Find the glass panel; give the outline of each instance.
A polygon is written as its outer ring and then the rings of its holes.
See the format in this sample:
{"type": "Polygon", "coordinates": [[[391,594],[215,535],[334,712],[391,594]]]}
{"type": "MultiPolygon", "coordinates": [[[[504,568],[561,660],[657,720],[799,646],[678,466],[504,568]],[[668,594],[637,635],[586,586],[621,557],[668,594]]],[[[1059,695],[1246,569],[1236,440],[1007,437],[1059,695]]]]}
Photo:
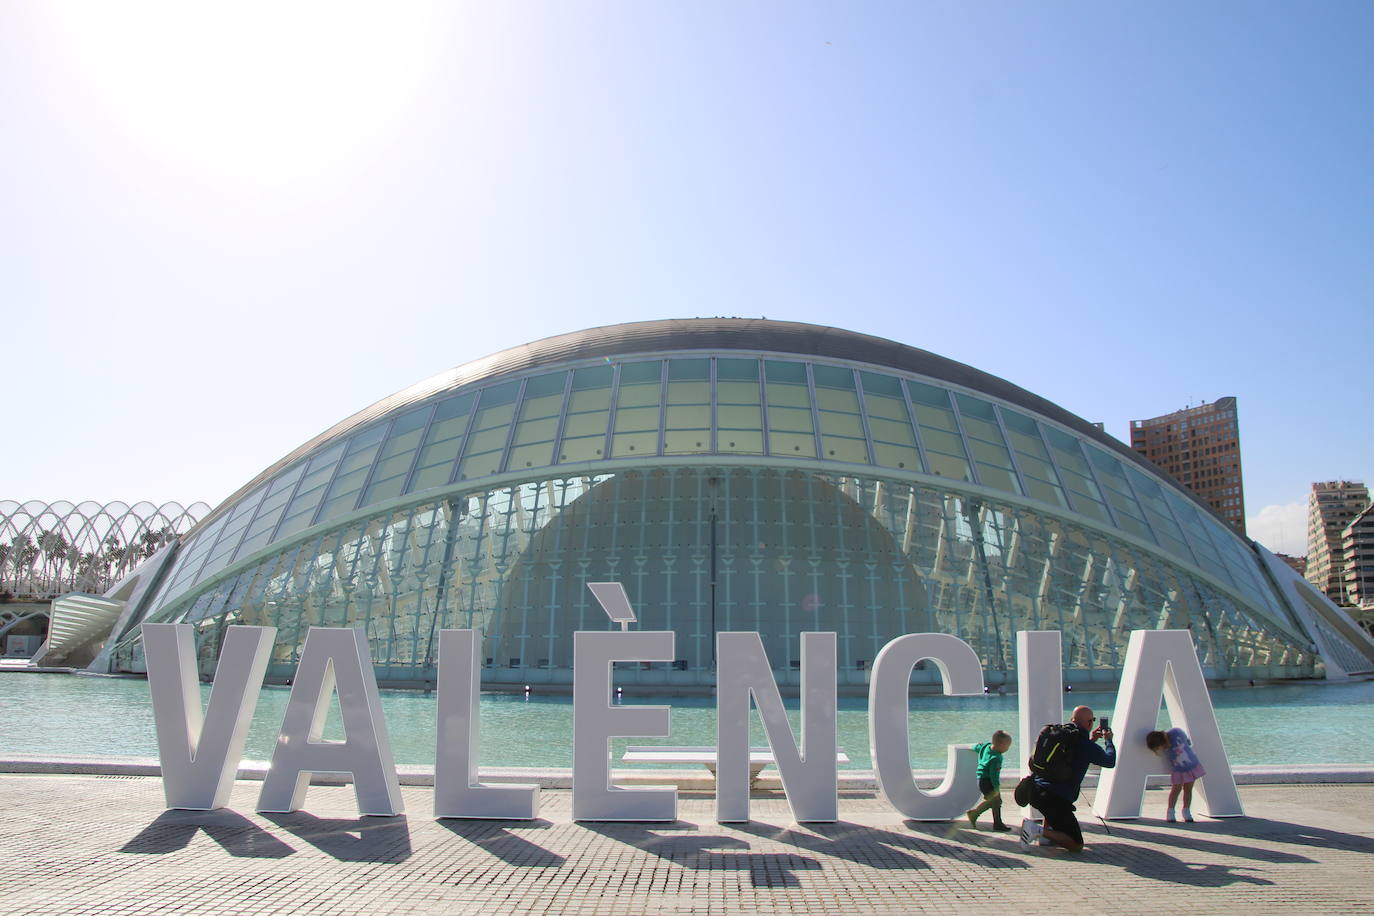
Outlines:
{"type": "Polygon", "coordinates": [[[399,496],[407,478],[422,436],[433,410],[433,405],[428,404],[407,412],[397,417],[381,450],[380,456],[360,505],[364,506],[399,496]]]}
{"type": "Polygon", "coordinates": [[[876,464],[888,467],[920,471],[921,467],[909,415],[898,379],[867,372],[859,372],[876,464]]]}
{"type": "Polygon", "coordinates": [[[1144,510],[1158,543],[1180,558],[1193,564],[1196,560],[1172,514],[1164,498],[1160,484],[1133,467],[1126,465],[1125,470],[1144,510]]]}
{"type": "Polygon", "coordinates": [[[852,370],[815,364],[813,371],[821,433],[822,456],[831,460],[868,463],[868,454],[854,376],[852,370]]]}
{"type": "Polygon", "coordinates": [[[1145,513],[1138,503],[1128,483],[1121,463],[1114,457],[1091,445],[1084,445],[1097,477],[1114,511],[1120,527],[1153,543],[1158,543],[1145,519],[1145,513]]]}
{"type": "Polygon", "coordinates": [[[725,453],[762,455],[764,451],[762,430],[735,429],[737,430],[721,430],[718,434],[720,438],[717,451],[725,453]]]}
{"type": "Polygon", "coordinates": [[[1053,454],[1053,458],[1065,485],[1072,495],[1072,508],[1076,511],[1110,524],[1111,520],[1100,492],[1091,477],[1088,465],[1082,456],[1079,440],[1053,427],[1044,426],[1044,432],[1053,454]]]}
{"type": "Polygon", "coordinates": [[[235,554],[235,558],[244,557],[265,545],[279,521],[297,483],[304,471],[305,463],[301,462],[274,479],[254,520],[245,534],[243,542],[235,554]]]}
{"type": "Polygon", "coordinates": [[[710,359],[671,359],[668,364],[667,407],[665,418],[664,454],[705,453],[711,450],[710,429],[710,359]]]}
{"type": "Polygon", "coordinates": [[[567,381],[567,372],[557,372],[527,379],[519,412],[520,418],[513,433],[511,454],[505,465],[508,471],[552,464],[554,440],[557,434],[559,416],[563,409],[564,391],[567,381]]]}
{"type": "Polygon", "coordinates": [[[528,445],[542,442],[551,443],[557,431],[558,418],[554,416],[540,419],[532,419],[523,421],[517,425],[513,440],[513,445],[528,445]]]}
{"type": "Polygon", "coordinates": [[[971,482],[973,477],[949,400],[946,390],[907,379],[906,384],[932,473],[971,482]]]}
{"type": "Polygon", "coordinates": [[[737,454],[763,454],[763,418],[760,398],[758,361],[750,359],[718,359],[717,364],[717,377],[716,392],[717,452],[737,454]]]}
{"type": "Polygon", "coordinates": [[[455,460],[462,446],[462,438],[467,426],[475,394],[469,392],[438,402],[433,419],[427,432],[407,492],[415,492],[446,485],[449,481],[455,460]]]}
{"type": "Polygon", "coordinates": [[[639,433],[617,433],[613,440],[614,457],[629,457],[646,455],[653,455],[657,454],[658,433],[655,431],[639,433]]]}
{"type": "Polygon", "coordinates": [[[387,430],[386,424],[380,424],[355,436],[350,440],[348,449],[330,486],[321,510],[316,519],[316,524],[351,511],[357,502],[359,492],[366,482],[387,430]]]}
{"type": "Polygon", "coordinates": [[[611,457],[635,457],[657,454],[662,400],[661,379],[662,361],[621,364],[611,457]]]}
{"type": "Polygon", "coordinates": [[[769,360],[764,362],[770,453],[777,456],[817,458],[810,396],[804,364],[769,360]]]}
{"type": "Polygon", "coordinates": [[[164,594],[169,596],[175,595],[186,585],[190,583],[203,565],[207,553],[213,548],[228,517],[227,513],[213,522],[190,543],[185,551],[176,561],[164,594]]]}
{"type": "Polygon", "coordinates": [[[983,485],[1018,494],[1022,492],[1013,467],[1009,451],[997,420],[995,409],[991,403],[962,394],[956,394],[955,398],[968,442],[977,466],[979,479],[983,485]]]}
{"type": "Polygon", "coordinates": [[[345,443],[341,442],[311,458],[308,469],[284,515],[281,525],[273,537],[273,541],[286,537],[308,527],[324,495],[324,490],[333,474],[335,466],[343,454],[345,443]]]}
{"type": "Polygon", "coordinates": [[[513,381],[482,390],[480,394],[472,429],[458,469],[457,480],[465,480],[498,473],[510,425],[514,416],[514,403],[519,391],[519,382],[513,381]]]}
{"type": "Polygon", "coordinates": [[[1186,497],[1165,490],[1165,497],[1184,531],[1187,540],[1199,565],[1227,583],[1234,584],[1234,580],[1224,565],[1209,538],[1203,525],[1201,513],[1194,507],[1188,503],[1186,497]]]}
{"type": "Polygon", "coordinates": [[[668,365],[668,394],[667,403],[672,404],[709,404],[709,382],[710,360],[705,358],[699,359],[671,359],[668,365]]]}
{"type": "Polygon", "coordinates": [[[262,486],[241,500],[229,514],[216,544],[196,578],[196,582],[202,581],[225,567],[240,541],[255,511],[263,499],[267,488],[262,486]]]}
{"type": "Polygon", "coordinates": [[[577,461],[592,460],[603,457],[604,453],[614,369],[609,365],[574,369],[571,390],[558,457],[559,461],[577,461]]]}
{"type": "Polygon", "coordinates": [[[513,445],[507,465],[507,470],[515,470],[545,466],[550,463],[552,441],[548,441],[530,445],[513,445]]]}

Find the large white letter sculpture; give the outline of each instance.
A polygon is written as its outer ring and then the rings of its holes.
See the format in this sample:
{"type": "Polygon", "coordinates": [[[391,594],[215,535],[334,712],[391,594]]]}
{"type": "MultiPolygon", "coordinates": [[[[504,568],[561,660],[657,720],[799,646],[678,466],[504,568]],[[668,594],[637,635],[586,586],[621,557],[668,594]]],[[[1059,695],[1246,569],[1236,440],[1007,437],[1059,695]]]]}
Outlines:
{"type": "Polygon", "coordinates": [[[758,709],[792,814],[799,823],[837,821],[837,697],[836,633],[801,633],[801,749],[790,726],[766,653],[757,632],[722,632],[717,634],[717,779],[716,819],[722,823],[749,821],[749,719],[751,696],[758,709]]]}
{"type": "Polygon", "coordinates": [[[360,815],[393,816],[404,810],[367,642],[361,629],[311,627],[307,634],[279,737],[259,798],[258,812],[291,812],[301,807],[312,773],[351,773],[360,815]],[[332,692],[337,685],[345,738],[342,742],[321,740],[332,692]]]}
{"type": "Polygon", "coordinates": [[[909,741],[909,691],[911,670],[922,660],[933,661],[941,672],[944,695],[982,695],[984,683],[981,664],[974,650],[962,640],[951,635],[928,633],[903,635],[889,642],[877,655],[871,672],[869,705],[871,754],[879,791],[896,810],[910,819],[922,821],[945,821],[962,815],[979,797],[977,785],[977,756],[968,745],[949,745],[946,775],[936,788],[928,793],[915,785],[910,764],[909,741]]]}
{"type": "Polygon", "coordinates": [[[481,631],[440,630],[439,667],[437,695],[437,736],[434,811],[435,818],[476,818],[529,820],[538,816],[538,785],[482,785],[478,773],[480,678],[481,631]]]}
{"type": "Polygon", "coordinates": [[[1117,767],[1103,770],[1095,797],[1094,810],[1105,819],[1123,819],[1140,817],[1147,775],[1170,772],[1162,758],[1145,747],[1146,733],[1155,729],[1162,695],[1173,723],[1187,733],[1206,774],[1196,787],[1205,814],[1214,817],[1244,816],[1200,664],[1188,630],[1136,631],[1131,634],[1113,723],[1118,752],[1117,767]]]}
{"type": "Polygon", "coordinates": [[[673,661],[676,635],[671,631],[629,632],[581,632],[574,632],[573,747],[572,804],[575,821],[676,821],[677,789],[669,787],[630,789],[610,784],[610,737],[667,737],[670,733],[670,706],[613,707],[610,700],[613,661],[673,661]]]}
{"type": "Polygon", "coordinates": [[[274,627],[233,626],[227,627],[207,712],[202,712],[192,625],[146,624],[141,625],[167,808],[210,811],[227,803],[261,687],[276,631],[274,627]]]}
{"type": "Polygon", "coordinates": [[[1021,762],[1014,772],[1025,774],[1025,765],[1034,750],[1037,737],[1044,726],[1065,721],[1062,698],[1063,684],[1060,631],[1017,631],[1017,664],[1019,707],[1019,745],[1013,752],[1013,757],[1021,762]]]}

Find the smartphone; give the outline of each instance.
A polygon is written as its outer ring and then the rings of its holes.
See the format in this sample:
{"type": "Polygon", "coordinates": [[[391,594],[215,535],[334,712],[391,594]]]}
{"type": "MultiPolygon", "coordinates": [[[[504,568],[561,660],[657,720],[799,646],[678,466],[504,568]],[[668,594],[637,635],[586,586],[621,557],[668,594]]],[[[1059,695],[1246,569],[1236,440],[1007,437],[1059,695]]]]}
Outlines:
{"type": "Polygon", "coordinates": [[[1108,717],[1103,716],[1099,718],[1099,729],[1104,731],[1108,729],[1108,717]]]}

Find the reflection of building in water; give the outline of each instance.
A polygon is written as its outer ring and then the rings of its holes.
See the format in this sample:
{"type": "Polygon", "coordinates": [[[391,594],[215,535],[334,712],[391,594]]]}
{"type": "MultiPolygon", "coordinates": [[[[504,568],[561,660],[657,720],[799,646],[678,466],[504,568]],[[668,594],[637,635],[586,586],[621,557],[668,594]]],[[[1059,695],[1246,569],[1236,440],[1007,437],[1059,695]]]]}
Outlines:
{"type": "Polygon", "coordinates": [[[801,631],[836,630],[842,684],[859,690],[879,649],[902,632],[957,633],[979,652],[994,684],[1014,675],[1017,630],[1062,629],[1067,676],[1079,684],[1116,679],[1132,629],[1189,628],[1208,672],[1217,677],[1300,677],[1374,668],[1374,646],[1329,603],[1297,595],[1291,572],[1232,531],[1205,505],[1130,450],[1072,414],[1001,379],[924,351],[838,329],[760,320],[702,319],[621,325],[551,338],[491,356],[427,380],[361,411],[264,470],[179,541],[160,579],[138,599],[99,665],[136,672],[144,667],[135,619],[194,624],[208,675],[229,622],[278,626],[273,676],[288,677],[309,625],[363,628],[383,683],[432,683],[440,628],[477,627],[484,632],[484,684],[570,684],[572,632],[610,627],[586,583],[622,581],[644,628],[676,632],[675,660],[623,667],[620,681],[693,689],[712,683],[715,633],[731,630],[759,631],[778,680],[796,683],[801,631]]]}

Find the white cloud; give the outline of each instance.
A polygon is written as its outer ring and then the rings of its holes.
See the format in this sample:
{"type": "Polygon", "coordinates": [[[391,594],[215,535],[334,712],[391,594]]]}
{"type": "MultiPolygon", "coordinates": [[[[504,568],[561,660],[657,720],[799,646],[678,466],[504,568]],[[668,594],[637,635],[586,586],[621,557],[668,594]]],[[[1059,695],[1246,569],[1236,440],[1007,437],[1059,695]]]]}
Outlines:
{"type": "Polygon", "coordinates": [[[1306,556],[1307,506],[1301,503],[1265,505],[1259,512],[1247,518],[1247,533],[1250,538],[1259,542],[1273,552],[1299,556],[1306,556]]]}

